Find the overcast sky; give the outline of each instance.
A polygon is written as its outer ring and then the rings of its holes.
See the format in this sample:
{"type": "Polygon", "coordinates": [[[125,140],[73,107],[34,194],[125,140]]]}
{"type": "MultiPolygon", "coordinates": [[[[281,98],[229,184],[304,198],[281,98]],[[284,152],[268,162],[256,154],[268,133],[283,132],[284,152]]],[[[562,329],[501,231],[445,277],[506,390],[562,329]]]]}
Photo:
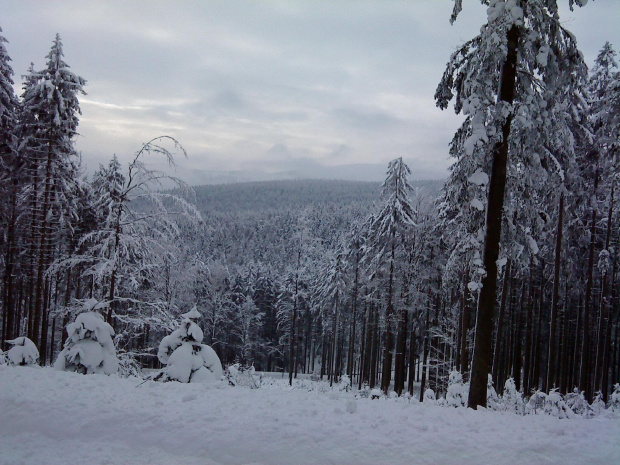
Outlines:
{"type": "MultiPolygon", "coordinates": [[[[402,155],[410,165],[415,178],[441,178],[447,176],[447,146],[462,117],[436,108],[432,96],[451,52],[464,41],[474,36],[485,21],[485,7],[477,0],[465,0],[463,13],[452,27],[449,23],[453,0],[227,1],[128,1],[0,0],[0,23],[15,73],[16,86],[21,94],[21,78],[31,61],[40,70],[57,31],[62,37],[66,61],[74,72],[87,79],[86,94],[80,98],[82,111],[77,146],[91,170],[116,153],[123,163],[146,141],[163,133],[179,139],[189,154],[188,160],[177,159],[180,174],[195,184],[202,171],[245,171],[263,180],[265,173],[292,171],[303,173],[328,172],[321,167],[364,163],[383,164],[402,155]]],[[[567,0],[560,0],[564,25],[575,34],[589,66],[606,40],[620,51],[620,0],[594,0],[570,13],[567,0]]]]}

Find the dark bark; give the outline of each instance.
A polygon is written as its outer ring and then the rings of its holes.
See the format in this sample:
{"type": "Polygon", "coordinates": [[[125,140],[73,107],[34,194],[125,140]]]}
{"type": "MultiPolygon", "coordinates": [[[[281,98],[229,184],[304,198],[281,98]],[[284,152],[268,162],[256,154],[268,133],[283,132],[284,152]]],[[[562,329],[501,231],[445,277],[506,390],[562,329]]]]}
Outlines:
{"type": "Polygon", "coordinates": [[[516,318],[515,339],[514,344],[513,367],[513,376],[517,390],[521,390],[522,358],[522,337],[523,309],[525,298],[525,293],[526,289],[525,285],[522,285],[521,299],[517,309],[514,310],[517,312],[516,318]]]}
{"type": "MultiPolygon", "coordinates": [[[[592,212],[590,232],[590,240],[588,256],[588,264],[586,290],[583,315],[583,344],[581,350],[581,356],[579,386],[581,390],[585,390],[585,396],[589,403],[592,401],[593,393],[591,381],[591,363],[590,356],[591,346],[590,323],[590,315],[594,307],[592,302],[594,271],[594,253],[596,238],[596,226],[597,210],[593,207],[592,212]]],[[[598,186],[598,169],[597,171],[594,187],[595,193],[598,186]]]]}
{"type": "Polygon", "coordinates": [[[414,390],[414,381],[416,373],[416,360],[417,350],[415,329],[413,326],[410,333],[409,356],[409,366],[408,387],[408,391],[411,396],[413,396],[414,390]]]}
{"type": "Polygon", "coordinates": [[[399,330],[397,336],[395,360],[395,370],[394,389],[399,396],[401,395],[404,389],[405,377],[405,362],[406,344],[408,324],[408,310],[402,309],[399,324],[399,330]]]}
{"type": "Polygon", "coordinates": [[[526,330],[525,334],[524,353],[523,378],[523,390],[524,394],[529,396],[530,392],[530,377],[531,373],[533,330],[534,321],[533,320],[534,292],[534,279],[533,258],[530,263],[529,289],[527,307],[527,314],[525,320],[526,330]]]}
{"type": "Polygon", "coordinates": [[[503,324],[505,316],[505,312],[509,290],[509,286],[511,267],[511,261],[507,259],[506,268],[504,272],[504,278],[503,282],[499,313],[498,317],[494,352],[492,377],[494,385],[497,386],[499,381],[500,365],[500,356],[503,342],[503,324]]]}
{"type": "Polygon", "coordinates": [[[552,294],[552,302],[550,318],[549,349],[546,380],[543,389],[546,392],[557,385],[557,369],[558,363],[556,355],[557,343],[557,326],[559,299],[559,292],[561,259],[563,223],[564,203],[564,196],[563,192],[560,196],[557,228],[556,233],[555,255],[554,262],[554,280],[552,294]]]}
{"type": "Polygon", "coordinates": [[[391,382],[392,362],[392,353],[394,342],[394,338],[392,326],[392,316],[394,312],[393,296],[394,290],[393,282],[394,280],[395,243],[394,237],[392,239],[390,264],[390,268],[388,288],[388,298],[385,316],[385,326],[386,324],[383,356],[383,360],[381,382],[381,389],[387,396],[391,382]]]}
{"type": "Polygon", "coordinates": [[[429,346],[430,316],[430,291],[428,297],[429,301],[427,304],[425,321],[424,334],[424,345],[422,367],[422,374],[420,394],[420,402],[423,402],[424,398],[424,392],[426,387],[427,369],[429,346]]]}
{"type": "MultiPolygon", "coordinates": [[[[595,389],[602,391],[602,375],[604,368],[604,357],[605,341],[607,334],[607,326],[609,325],[610,303],[608,300],[607,285],[609,270],[602,275],[601,290],[601,294],[600,313],[598,325],[598,335],[594,381],[595,389]]],[[[612,184],[607,222],[607,227],[605,243],[605,250],[609,251],[612,229],[613,210],[614,198],[614,185],[612,184]]]]}
{"type": "MultiPolygon", "coordinates": [[[[496,302],[497,276],[497,261],[499,254],[501,234],[502,216],[506,182],[506,171],[512,114],[509,114],[502,126],[502,141],[496,144],[493,150],[493,157],[489,188],[483,261],[486,273],[483,279],[477,314],[474,348],[468,402],[469,407],[475,409],[479,406],[486,407],[488,374],[491,373],[493,317],[496,302]]],[[[514,100],[517,71],[517,52],[520,33],[518,26],[513,25],[507,33],[507,56],[502,68],[498,101],[512,104],[514,100]]]]}

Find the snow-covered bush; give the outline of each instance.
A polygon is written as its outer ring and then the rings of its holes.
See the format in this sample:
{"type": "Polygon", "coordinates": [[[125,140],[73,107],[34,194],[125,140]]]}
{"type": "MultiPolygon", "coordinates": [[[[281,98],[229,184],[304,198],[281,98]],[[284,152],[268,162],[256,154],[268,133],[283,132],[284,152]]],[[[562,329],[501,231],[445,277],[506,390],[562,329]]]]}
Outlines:
{"type": "Polygon", "coordinates": [[[549,415],[556,417],[560,419],[567,418],[573,418],[575,415],[573,411],[567,406],[561,394],[556,389],[552,389],[550,393],[546,397],[544,405],[544,412],[549,415]]]}
{"type": "Polygon", "coordinates": [[[122,351],[117,354],[119,362],[118,371],[118,375],[124,378],[131,377],[142,377],[142,369],[140,364],[136,358],[134,354],[135,353],[122,351]]]}
{"type": "Polygon", "coordinates": [[[161,363],[167,365],[155,379],[165,381],[210,383],[218,381],[222,378],[223,372],[220,360],[216,353],[210,346],[201,343],[203,338],[203,332],[195,321],[201,317],[195,306],[189,312],[182,315],[182,321],[180,327],[164,338],[159,345],[158,358],[161,363]]]}
{"type": "Polygon", "coordinates": [[[0,350],[0,365],[4,365],[8,363],[8,360],[4,351],[3,352],[1,348],[0,350]]]}
{"type": "Polygon", "coordinates": [[[504,391],[502,398],[503,403],[507,411],[515,413],[522,415],[524,412],[524,402],[521,393],[517,391],[515,383],[513,378],[510,378],[505,382],[504,391]]]}
{"type": "Polygon", "coordinates": [[[446,401],[448,406],[459,407],[465,406],[467,404],[468,394],[468,386],[463,381],[462,375],[458,371],[454,370],[449,374],[449,383],[446,395],[446,401]]]}
{"type": "Polygon", "coordinates": [[[611,395],[610,400],[610,409],[614,412],[620,412],[620,383],[616,383],[614,386],[614,391],[611,395]]]}
{"type": "Polygon", "coordinates": [[[231,386],[240,386],[252,388],[252,389],[259,388],[261,384],[261,377],[255,374],[255,370],[254,366],[245,366],[238,363],[236,363],[229,366],[228,367],[225,374],[226,378],[231,386]]]}
{"type": "Polygon", "coordinates": [[[436,403],[436,397],[435,393],[432,388],[427,388],[424,393],[423,399],[424,403],[428,403],[432,404],[436,403]]]}
{"type": "Polygon", "coordinates": [[[585,400],[584,392],[575,387],[572,393],[567,394],[565,398],[565,402],[568,407],[577,415],[588,417],[594,416],[592,409],[586,399],[585,400]]]}
{"type": "Polygon", "coordinates": [[[591,405],[592,410],[594,415],[597,416],[601,414],[605,411],[606,407],[605,403],[603,399],[603,396],[601,391],[597,391],[597,392],[593,401],[591,405]]]}
{"type": "Polygon", "coordinates": [[[76,372],[87,374],[93,373],[111,375],[117,372],[119,364],[113,340],[114,331],[97,310],[105,307],[105,303],[98,303],[94,298],[84,302],[84,312],[79,314],[73,323],[68,324],[66,328],[68,335],[66,342],[53,367],[58,370],[76,372]]]}
{"type": "Polygon", "coordinates": [[[7,340],[13,347],[7,351],[6,356],[9,365],[13,365],[26,366],[38,364],[39,354],[37,347],[29,338],[23,336],[12,340],[7,340]]]}
{"type": "Polygon", "coordinates": [[[544,413],[545,403],[547,399],[547,395],[543,392],[537,389],[532,395],[525,406],[525,414],[535,414],[544,413]]]}
{"type": "Polygon", "coordinates": [[[347,376],[346,374],[341,376],[338,385],[338,390],[348,392],[351,388],[351,381],[348,375],[347,376]]]}
{"type": "Polygon", "coordinates": [[[500,411],[505,409],[493,385],[492,375],[490,374],[488,375],[487,392],[487,408],[491,410],[500,411]]]}
{"type": "Polygon", "coordinates": [[[361,389],[358,392],[358,396],[361,398],[369,398],[370,394],[370,391],[369,384],[365,382],[362,385],[361,389]]]}

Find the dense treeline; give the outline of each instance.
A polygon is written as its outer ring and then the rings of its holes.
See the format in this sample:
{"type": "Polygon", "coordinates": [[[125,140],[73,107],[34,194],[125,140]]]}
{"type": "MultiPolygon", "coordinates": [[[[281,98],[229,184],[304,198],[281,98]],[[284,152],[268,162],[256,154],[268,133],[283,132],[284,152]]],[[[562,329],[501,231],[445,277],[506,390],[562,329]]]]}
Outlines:
{"type": "Polygon", "coordinates": [[[589,74],[571,38],[547,12],[515,10],[508,19],[492,5],[486,30],[454,53],[435,96],[442,109],[456,96],[456,110],[467,116],[449,147],[455,162],[442,192],[436,182],[410,183],[411,171],[399,157],[389,164],[384,184],[325,181],[281,182],[187,188],[181,182],[147,168],[148,157],[183,155],[183,149],[170,137],[159,137],[143,145],[126,168],[114,157],[87,179],[74,146],[83,81],[64,64],[61,39],[56,36],[44,70],[27,72],[20,99],[13,94],[11,69],[3,38],[0,42],[1,190],[0,195],[2,343],[25,334],[37,344],[43,364],[54,360],[64,341],[63,329],[86,298],[110,303],[106,317],[117,333],[115,345],[144,366],[154,366],[157,345],[193,303],[202,315],[205,342],[214,348],[224,364],[238,362],[262,370],[312,374],[336,382],[345,373],[354,384],[414,394],[414,383],[421,382],[420,398],[426,388],[445,393],[450,372],[456,368],[467,379],[482,369],[500,392],[509,377],[526,396],[538,389],[583,390],[590,401],[599,390],[605,400],[620,377],[620,336],[617,256],[620,234],[615,187],[618,177],[620,79],[612,45],[605,44],[589,74]],[[496,64],[512,61],[514,73],[504,72],[501,83],[496,64]],[[487,44],[489,34],[507,39],[507,48],[487,44]],[[497,164],[504,153],[503,182],[497,164]]]}

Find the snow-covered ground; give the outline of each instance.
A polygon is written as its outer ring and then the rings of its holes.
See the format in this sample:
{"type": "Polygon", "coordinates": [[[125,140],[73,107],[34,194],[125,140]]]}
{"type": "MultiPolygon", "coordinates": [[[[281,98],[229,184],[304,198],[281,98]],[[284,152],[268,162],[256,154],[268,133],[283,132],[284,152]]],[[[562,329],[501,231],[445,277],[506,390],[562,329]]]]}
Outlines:
{"type": "Polygon", "coordinates": [[[208,387],[201,384],[157,383],[149,381],[139,386],[140,380],[62,372],[47,368],[12,367],[0,366],[0,463],[48,465],[97,464],[392,464],[620,464],[620,419],[606,418],[560,420],[544,415],[519,416],[515,414],[431,406],[397,400],[354,399],[353,394],[335,391],[321,392],[287,388],[283,380],[274,380],[272,386],[253,390],[241,387],[208,387]]]}

